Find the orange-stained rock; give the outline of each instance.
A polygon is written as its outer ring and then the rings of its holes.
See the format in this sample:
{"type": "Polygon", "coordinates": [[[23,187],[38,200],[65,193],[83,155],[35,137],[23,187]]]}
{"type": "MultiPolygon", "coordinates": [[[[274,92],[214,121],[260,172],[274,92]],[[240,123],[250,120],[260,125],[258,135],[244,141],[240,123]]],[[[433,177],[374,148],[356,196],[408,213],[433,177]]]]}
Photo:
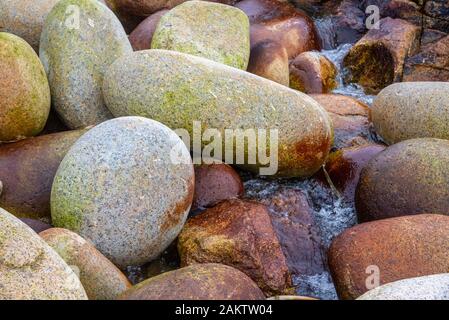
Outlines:
{"type": "Polygon", "coordinates": [[[131,287],[131,284],[124,274],[111,262],[95,248],[92,244],[73,232],[66,229],[56,228],[51,228],[40,233],[41,238],[61,256],[63,260],[77,272],[79,272],[79,278],[90,300],[110,300],[115,299],[125,291],[131,287]]]}
{"type": "Polygon", "coordinates": [[[398,217],[360,224],[345,231],[333,241],[328,254],[329,264],[334,282],[339,296],[343,299],[354,299],[368,291],[367,286],[372,284],[374,273],[379,271],[380,285],[403,279],[448,272],[449,268],[449,217],[435,214],[425,214],[421,215],[398,217]]]}
{"type": "Polygon", "coordinates": [[[243,273],[231,267],[219,264],[196,264],[173,271],[168,272],[146,280],[138,284],[124,293],[120,298],[122,300],[262,300],[265,298],[262,292],[252,280],[243,273]]]}
{"type": "Polygon", "coordinates": [[[50,221],[50,196],[53,179],[61,161],[74,142],[86,131],[84,130],[78,130],[74,131],[68,131],[26,139],[21,141],[0,146],[0,180],[3,184],[3,191],[0,195],[0,206],[6,210],[19,217],[24,217],[50,221]]]}
{"type": "Polygon", "coordinates": [[[342,148],[330,154],[325,167],[333,184],[342,195],[346,201],[353,203],[354,202],[355,192],[360,176],[362,170],[372,158],[385,149],[385,146],[377,144],[368,144],[366,145],[342,148]]]}
{"type": "Polygon", "coordinates": [[[336,78],[338,71],[333,63],[323,55],[317,52],[304,52],[296,57],[293,61],[290,62],[290,87],[297,90],[310,94],[328,93],[337,86],[336,78]]]}
{"type": "Polygon", "coordinates": [[[290,273],[278,239],[271,223],[270,216],[266,207],[262,204],[255,202],[239,200],[227,200],[210,209],[188,220],[179,237],[178,249],[183,266],[201,263],[220,263],[231,266],[245,273],[256,282],[265,294],[272,295],[287,293],[292,293],[290,273]]]}
{"type": "Polygon", "coordinates": [[[348,54],[344,59],[344,65],[349,71],[345,81],[350,82],[354,82],[363,86],[366,92],[371,93],[377,93],[382,89],[394,82],[401,82],[405,59],[416,52],[419,44],[419,28],[404,20],[398,19],[385,18],[379,21],[379,29],[372,29],[358,42],[352,48],[348,54]]]}
{"type": "Polygon", "coordinates": [[[243,195],[244,189],[241,179],[237,172],[230,166],[226,164],[218,164],[203,164],[195,167],[195,192],[192,206],[192,210],[199,208],[203,208],[212,206],[223,200],[234,198],[237,198],[243,195]]]}
{"type": "Polygon", "coordinates": [[[235,6],[242,10],[248,15],[251,25],[251,46],[254,47],[258,42],[269,40],[278,42],[286,48],[289,59],[292,59],[302,52],[316,50],[320,50],[320,42],[312,19],[303,12],[287,2],[272,0],[244,0],[237,3],[235,6]]]}
{"type": "Polygon", "coordinates": [[[251,54],[247,71],[289,87],[289,62],[287,50],[279,43],[271,40],[267,40],[256,43],[251,49],[251,54]]]}
{"type": "Polygon", "coordinates": [[[158,23],[160,19],[165,13],[170,10],[161,10],[154,13],[141,22],[131,33],[129,37],[130,42],[135,52],[136,51],[150,49],[152,39],[158,23]]]}
{"type": "Polygon", "coordinates": [[[314,94],[309,95],[318,102],[328,113],[332,121],[334,132],[334,148],[338,149],[355,145],[365,144],[369,140],[370,136],[369,107],[363,103],[353,98],[346,96],[335,94],[314,94]]]}

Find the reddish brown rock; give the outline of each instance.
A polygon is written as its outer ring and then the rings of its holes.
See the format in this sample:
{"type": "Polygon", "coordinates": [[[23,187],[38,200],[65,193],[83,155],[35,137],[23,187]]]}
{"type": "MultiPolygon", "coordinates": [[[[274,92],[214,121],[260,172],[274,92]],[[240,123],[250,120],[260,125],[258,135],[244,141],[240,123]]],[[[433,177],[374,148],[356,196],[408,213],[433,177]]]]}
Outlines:
{"type": "Polygon", "coordinates": [[[133,31],[129,36],[130,42],[135,52],[136,51],[150,49],[152,39],[158,23],[160,19],[165,13],[170,10],[161,10],[154,13],[141,22],[133,31]]]}
{"type": "Polygon", "coordinates": [[[104,0],[105,4],[112,10],[119,20],[123,26],[127,34],[128,34],[132,31],[143,21],[145,17],[134,15],[129,13],[125,11],[116,4],[117,3],[121,2],[121,0],[104,0]]]}
{"type": "Polygon", "coordinates": [[[309,205],[306,195],[300,191],[289,189],[283,189],[268,198],[260,201],[268,206],[272,224],[281,245],[289,270],[293,276],[303,276],[321,274],[326,270],[326,261],[325,252],[316,222],[315,222],[312,209],[309,205]]]}
{"type": "Polygon", "coordinates": [[[367,145],[343,148],[330,154],[325,168],[332,182],[336,188],[342,195],[344,199],[350,202],[354,202],[355,192],[360,176],[362,170],[372,158],[385,149],[385,145],[369,144],[367,145]]]}
{"type": "Polygon", "coordinates": [[[372,29],[358,42],[357,42],[344,59],[344,66],[349,70],[346,82],[354,82],[363,86],[366,92],[371,93],[376,93],[387,86],[394,82],[401,82],[405,59],[415,53],[419,44],[419,28],[404,20],[398,19],[384,18],[379,23],[379,29],[372,29]]]}
{"type": "Polygon", "coordinates": [[[217,264],[196,264],[160,275],[143,281],[127,291],[121,296],[120,300],[263,300],[264,296],[262,292],[252,280],[242,272],[228,266],[217,264]]]}
{"type": "Polygon", "coordinates": [[[292,284],[287,264],[278,239],[271,223],[270,216],[266,207],[262,204],[255,202],[239,200],[227,200],[195,217],[189,219],[179,237],[178,249],[182,266],[200,263],[220,263],[234,267],[243,272],[256,282],[265,294],[274,295],[292,292],[292,284]]]}
{"type": "Polygon", "coordinates": [[[339,149],[346,147],[368,143],[370,136],[369,107],[363,103],[353,98],[346,96],[335,94],[312,94],[311,97],[317,101],[328,113],[332,121],[334,130],[334,148],[339,149]]]}
{"type": "Polygon", "coordinates": [[[48,221],[50,220],[50,196],[53,179],[60,163],[68,150],[72,145],[86,130],[78,130],[76,131],[69,131],[36,137],[27,139],[17,142],[0,146],[0,180],[3,184],[3,191],[0,195],[0,206],[6,210],[19,217],[33,218],[48,221]]]}
{"type": "Polygon", "coordinates": [[[282,45],[276,42],[268,40],[266,41],[262,41],[254,45],[251,49],[251,54],[247,71],[289,87],[289,61],[287,51],[282,45]]]}
{"type": "Polygon", "coordinates": [[[290,76],[290,87],[297,90],[310,94],[328,93],[329,92],[336,87],[337,83],[335,78],[338,72],[334,64],[324,56],[317,52],[304,52],[296,57],[290,64],[289,68],[290,76]]]}
{"type": "Polygon", "coordinates": [[[243,184],[237,172],[230,166],[226,164],[204,164],[195,167],[195,190],[192,210],[199,208],[203,208],[212,206],[223,200],[234,198],[237,198],[243,195],[244,189],[243,184]]]}
{"type": "Polygon", "coordinates": [[[52,228],[52,226],[50,224],[42,222],[42,221],[34,219],[26,218],[20,218],[20,220],[29,226],[34,232],[39,233],[48,229],[52,228]]]}
{"type": "Polygon", "coordinates": [[[334,282],[339,296],[343,299],[354,299],[368,291],[367,284],[371,285],[372,270],[378,270],[380,285],[403,279],[448,272],[449,268],[449,217],[435,214],[425,214],[421,215],[401,217],[360,224],[347,230],[334,240],[329,250],[329,264],[334,282]]]}
{"type": "Polygon", "coordinates": [[[408,140],[392,145],[372,159],[362,171],[356,192],[355,203],[359,221],[368,221],[413,214],[435,213],[449,215],[449,166],[449,141],[441,139],[422,138],[408,140]]]}
{"type": "Polygon", "coordinates": [[[416,55],[407,59],[405,66],[403,81],[449,81],[449,36],[447,36],[434,43],[431,43],[421,48],[421,51],[416,55]]]}
{"type": "Polygon", "coordinates": [[[302,52],[316,50],[320,50],[320,42],[312,19],[300,10],[288,3],[274,0],[244,0],[237,3],[235,6],[244,11],[249,17],[251,25],[251,46],[254,47],[258,42],[269,40],[277,42],[284,46],[290,60],[302,52]]]}

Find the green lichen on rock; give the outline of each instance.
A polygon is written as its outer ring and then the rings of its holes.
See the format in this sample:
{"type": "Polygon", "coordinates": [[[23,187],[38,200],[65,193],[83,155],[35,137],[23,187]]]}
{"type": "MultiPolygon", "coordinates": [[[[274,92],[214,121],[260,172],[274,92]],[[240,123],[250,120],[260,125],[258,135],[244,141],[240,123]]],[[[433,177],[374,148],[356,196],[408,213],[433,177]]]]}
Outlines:
{"type": "Polygon", "coordinates": [[[52,92],[52,100],[54,107],[66,124],[71,128],[79,128],[100,123],[112,117],[110,113],[105,106],[101,92],[101,87],[104,72],[111,63],[124,54],[132,52],[131,46],[121,24],[112,11],[103,4],[95,0],[61,0],[52,10],[45,21],[41,39],[40,56],[47,72],[52,92]]]}
{"type": "Polygon", "coordinates": [[[50,109],[50,89],[44,69],[38,57],[30,45],[20,38],[12,34],[0,32],[0,142],[11,141],[37,135],[44,127],[48,117],[50,109]]]}
{"type": "MultiPolygon", "coordinates": [[[[108,107],[115,116],[137,115],[151,118],[163,123],[173,129],[184,128],[193,137],[194,121],[201,123],[202,129],[209,128],[217,129],[224,138],[226,130],[253,130],[256,135],[265,130],[267,137],[267,144],[259,143],[262,147],[267,146],[269,154],[272,147],[279,164],[278,176],[306,177],[315,173],[325,161],[332,144],[332,130],[330,120],[326,112],[316,101],[304,94],[255,75],[206,59],[173,51],[153,50],[135,52],[119,59],[109,68],[105,77],[103,92],[108,107]],[[276,154],[275,143],[270,138],[270,133],[278,133],[278,154],[276,154]]],[[[247,143],[244,151],[246,160],[248,155],[258,157],[257,163],[246,163],[245,168],[259,172],[259,168],[268,166],[261,162],[254,148],[249,148],[247,143]]],[[[229,150],[223,150],[223,154],[236,154],[236,143],[227,144],[223,138],[223,149],[227,146],[229,150]]],[[[203,147],[210,142],[203,140],[203,147]]]]}
{"type": "Polygon", "coordinates": [[[86,294],[77,276],[55,251],[48,246],[39,236],[26,225],[6,211],[0,208],[0,300],[74,300],[87,299],[86,294]]]}
{"type": "Polygon", "coordinates": [[[246,70],[249,60],[250,46],[249,20],[244,12],[237,8],[222,4],[203,1],[188,1],[171,10],[162,17],[153,36],[151,47],[154,49],[162,49],[178,51],[206,58],[237,68],[246,70]]]}

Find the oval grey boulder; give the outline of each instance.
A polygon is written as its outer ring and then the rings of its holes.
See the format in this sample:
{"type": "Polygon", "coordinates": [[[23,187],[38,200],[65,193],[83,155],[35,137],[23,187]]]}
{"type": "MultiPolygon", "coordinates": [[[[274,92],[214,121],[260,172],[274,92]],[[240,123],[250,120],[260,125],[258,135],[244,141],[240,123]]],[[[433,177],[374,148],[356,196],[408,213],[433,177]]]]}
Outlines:
{"type": "Polygon", "coordinates": [[[155,121],[139,117],[124,117],[107,121],[91,129],[76,142],[65,156],[56,174],[52,189],[51,200],[51,213],[54,226],[72,230],[93,243],[97,249],[118,266],[122,268],[131,265],[140,265],[157,257],[177,237],[185,222],[193,199],[194,185],[194,171],[189,152],[179,137],[167,127],[155,121]]]}
{"type": "Polygon", "coordinates": [[[0,300],[86,300],[87,296],[78,278],[71,268],[67,265],[57,253],[52,249],[28,226],[6,211],[0,208],[0,300]]]}
{"type": "Polygon", "coordinates": [[[401,280],[386,284],[371,290],[359,297],[357,300],[449,300],[449,273],[439,274],[401,280]]]}
{"type": "Polygon", "coordinates": [[[399,142],[404,140],[416,138],[432,138],[449,139],[449,82],[405,82],[391,85],[380,92],[374,102],[371,114],[373,124],[375,129],[387,143],[391,144],[399,142]]]}
{"type": "MultiPolygon", "coordinates": [[[[165,124],[173,129],[186,129],[192,138],[194,122],[198,123],[204,128],[213,128],[220,132],[225,150],[223,155],[236,154],[235,144],[226,144],[226,130],[236,133],[236,130],[250,130],[257,135],[266,129],[267,143],[259,145],[271,147],[278,163],[277,175],[306,177],[316,172],[324,162],[332,144],[333,134],[330,120],[325,110],[314,100],[308,96],[266,79],[207,59],[172,51],[162,50],[144,50],[119,58],[107,71],[103,87],[103,92],[107,106],[115,116],[136,115],[152,118],[165,124]],[[278,155],[274,151],[275,139],[270,139],[270,134],[277,134],[278,155]]],[[[252,163],[246,161],[243,167],[255,171],[266,165],[259,160],[252,163]]],[[[244,151],[246,155],[255,157],[256,150],[246,145],[244,151]]],[[[203,146],[207,145],[209,141],[203,141],[203,146]]]]}
{"type": "Polygon", "coordinates": [[[80,128],[100,123],[112,117],[104,103],[101,91],[104,72],[111,63],[124,54],[132,52],[132,48],[121,24],[112,11],[103,4],[95,0],[62,0],[52,9],[47,18],[43,28],[40,47],[40,57],[46,70],[51,88],[53,105],[67,126],[71,128],[80,128]]]}

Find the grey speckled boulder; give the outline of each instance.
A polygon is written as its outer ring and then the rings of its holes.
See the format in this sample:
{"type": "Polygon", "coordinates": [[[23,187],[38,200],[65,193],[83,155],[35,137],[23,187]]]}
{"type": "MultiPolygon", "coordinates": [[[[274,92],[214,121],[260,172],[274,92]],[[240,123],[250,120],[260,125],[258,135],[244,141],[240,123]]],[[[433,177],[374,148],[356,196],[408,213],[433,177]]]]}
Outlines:
{"type": "Polygon", "coordinates": [[[406,279],[386,284],[369,291],[356,300],[449,300],[449,273],[439,274],[421,277],[406,279]]]}
{"type": "MultiPolygon", "coordinates": [[[[310,176],[319,169],[327,157],[333,138],[330,120],[326,112],[316,101],[306,95],[266,79],[207,59],[173,51],[161,50],[143,50],[118,59],[109,69],[106,74],[103,89],[105,100],[108,107],[115,116],[134,115],[144,116],[161,122],[173,129],[184,128],[193,136],[193,121],[201,122],[202,127],[215,128],[225,137],[225,129],[253,130],[259,133],[261,129],[267,130],[278,130],[278,176],[310,176]]],[[[246,163],[246,168],[255,171],[264,166],[260,163],[250,164],[246,163]]],[[[235,143],[233,148],[222,139],[228,149],[223,154],[235,153],[235,143]]],[[[255,150],[245,147],[245,153],[249,154],[255,150]]],[[[209,144],[208,140],[203,142],[203,146],[209,144]]],[[[271,139],[269,147],[273,147],[271,139]]]]}
{"type": "Polygon", "coordinates": [[[71,268],[67,265],[57,253],[52,249],[29,227],[6,211],[0,208],[0,300],[68,300],[87,299],[86,294],[78,278],[71,268]]]}
{"type": "Polygon", "coordinates": [[[93,243],[99,251],[121,268],[131,265],[140,265],[158,256],[175,239],[185,223],[193,199],[194,185],[194,171],[189,152],[178,136],[167,127],[155,121],[139,117],[123,117],[105,122],[91,129],[74,144],[63,160],[56,174],[52,189],[51,202],[52,221],[55,226],[70,229],[93,243]],[[172,149],[176,151],[178,163],[172,161],[172,149]]]}
{"type": "Polygon", "coordinates": [[[76,267],[79,272],[80,280],[90,300],[110,300],[115,299],[126,290],[132,286],[124,274],[113,264],[105,257],[90,243],[75,233],[69,230],[60,228],[51,228],[40,233],[39,235],[63,258],[66,263],[72,267],[76,267]]]}
{"type": "Polygon", "coordinates": [[[26,137],[34,136],[40,133],[44,127],[48,117],[50,109],[50,90],[47,78],[43,67],[38,57],[31,47],[24,40],[19,37],[9,33],[0,32],[0,142],[11,141],[22,139],[26,137]]]}
{"type": "Polygon", "coordinates": [[[387,143],[392,144],[405,140],[415,138],[434,138],[449,139],[449,82],[405,82],[391,85],[380,92],[374,102],[372,110],[372,119],[375,129],[387,143]]]}
{"type": "Polygon", "coordinates": [[[79,128],[100,123],[112,117],[104,104],[101,92],[101,87],[104,72],[111,63],[124,54],[132,52],[131,46],[121,24],[112,11],[103,4],[94,0],[62,0],[55,6],[48,16],[43,29],[40,47],[40,57],[47,72],[51,88],[53,105],[67,126],[71,128],[79,128]]]}
{"type": "Polygon", "coordinates": [[[250,41],[249,20],[246,14],[238,8],[222,4],[203,1],[187,1],[171,10],[161,18],[153,36],[151,47],[153,49],[162,49],[178,51],[206,58],[237,68],[246,70],[249,61],[250,49],[250,41]]]}

